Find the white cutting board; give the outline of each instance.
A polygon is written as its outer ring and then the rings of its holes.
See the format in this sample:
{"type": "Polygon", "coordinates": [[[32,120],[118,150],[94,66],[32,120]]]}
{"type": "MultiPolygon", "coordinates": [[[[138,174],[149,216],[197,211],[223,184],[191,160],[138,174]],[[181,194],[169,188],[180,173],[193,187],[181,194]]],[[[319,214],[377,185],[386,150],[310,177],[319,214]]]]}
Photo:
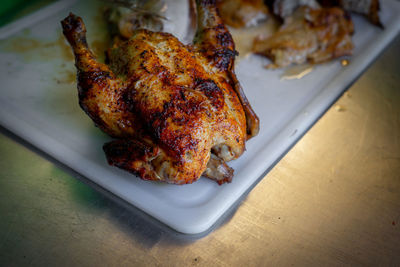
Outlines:
{"type": "MultiPolygon", "coordinates": [[[[249,100],[261,121],[260,134],[247,143],[247,150],[241,158],[228,164],[236,170],[232,183],[220,186],[213,181],[203,178],[191,185],[177,186],[145,181],[107,164],[102,147],[110,138],[97,129],[87,115],[79,108],[76,85],[74,81],[75,70],[73,60],[66,52],[59,21],[71,11],[83,17],[87,25],[89,45],[102,36],[102,31],[98,31],[100,20],[98,5],[86,1],[67,7],[68,1],[61,1],[29,17],[0,30],[0,65],[1,90],[0,99],[0,124],[7,128],[55,158],[111,192],[154,217],[179,232],[196,235],[207,230],[248,190],[256,183],[259,179],[324,112],[336,99],[366,68],[398,33],[400,28],[400,2],[393,0],[382,1],[381,17],[386,29],[376,28],[360,16],[353,16],[356,32],[353,38],[355,45],[354,55],[346,68],[337,61],[317,66],[311,73],[299,80],[280,80],[282,70],[271,71],[263,68],[268,60],[252,55],[237,64],[237,74],[249,100]]],[[[186,19],[187,5],[173,1],[174,6],[170,5],[168,28],[182,38],[186,32],[186,19]]]]}

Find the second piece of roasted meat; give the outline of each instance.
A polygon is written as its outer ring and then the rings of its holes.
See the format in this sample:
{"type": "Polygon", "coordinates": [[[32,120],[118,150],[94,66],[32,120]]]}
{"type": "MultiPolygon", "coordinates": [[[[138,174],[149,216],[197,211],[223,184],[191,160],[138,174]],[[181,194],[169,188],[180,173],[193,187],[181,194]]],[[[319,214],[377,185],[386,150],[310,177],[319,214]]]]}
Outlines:
{"type": "Polygon", "coordinates": [[[333,59],[342,56],[351,55],[353,47],[351,36],[353,34],[354,28],[352,21],[346,12],[339,8],[324,8],[314,9],[304,6],[299,8],[291,15],[285,18],[284,23],[276,33],[267,39],[261,39],[259,38],[254,41],[253,51],[258,54],[266,56],[274,62],[267,67],[274,68],[284,67],[293,63],[300,64],[306,62],[315,63],[319,63],[333,59]]]}
{"type": "Polygon", "coordinates": [[[379,0],[266,0],[267,5],[272,9],[273,13],[282,19],[293,14],[296,9],[301,6],[307,6],[311,8],[316,9],[320,7],[339,7],[349,12],[353,12],[358,13],[364,15],[374,24],[382,27],[378,13],[380,9],[380,5],[379,0]]]}
{"type": "Polygon", "coordinates": [[[236,78],[234,71],[235,50],[231,36],[217,14],[214,1],[208,0],[197,0],[198,28],[193,46],[186,46],[171,34],[151,31],[142,29],[134,31],[132,37],[125,42],[118,42],[108,52],[110,65],[99,63],[88,47],[85,35],[86,30],[81,18],[71,14],[62,21],[63,31],[75,54],[80,105],[93,120],[98,127],[117,140],[107,143],[104,148],[109,163],[138,175],[143,179],[179,184],[193,183],[203,174],[221,184],[231,180],[234,171],[224,163],[240,156],[245,151],[245,142],[248,138],[257,134],[259,125],[258,119],[249,104],[236,78]]]}
{"type": "Polygon", "coordinates": [[[323,6],[330,7],[338,6],[342,7],[346,11],[354,12],[365,15],[372,23],[378,26],[383,27],[380,20],[379,15],[380,5],[379,0],[319,0],[323,6]]]}
{"type": "Polygon", "coordinates": [[[260,21],[265,20],[267,17],[269,12],[267,6],[263,4],[263,0],[217,0],[217,6],[219,10],[219,13],[225,24],[235,28],[246,27],[256,25],[260,21]]]}

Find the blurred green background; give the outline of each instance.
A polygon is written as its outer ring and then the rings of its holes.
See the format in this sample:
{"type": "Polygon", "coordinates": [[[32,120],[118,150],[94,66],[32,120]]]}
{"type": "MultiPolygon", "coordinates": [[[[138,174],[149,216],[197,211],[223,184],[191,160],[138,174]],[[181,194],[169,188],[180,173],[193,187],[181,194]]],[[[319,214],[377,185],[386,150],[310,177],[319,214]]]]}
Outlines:
{"type": "Polygon", "coordinates": [[[31,1],[23,0],[0,0],[0,27],[5,25],[17,19],[27,15],[55,1],[56,0],[29,0],[31,1]]]}

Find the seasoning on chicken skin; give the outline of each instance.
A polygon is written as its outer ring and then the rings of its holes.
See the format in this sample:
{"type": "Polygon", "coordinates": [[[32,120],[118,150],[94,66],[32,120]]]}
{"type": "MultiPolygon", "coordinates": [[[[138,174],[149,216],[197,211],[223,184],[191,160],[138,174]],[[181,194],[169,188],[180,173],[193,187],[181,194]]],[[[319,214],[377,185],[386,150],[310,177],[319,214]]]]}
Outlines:
{"type": "Polygon", "coordinates": [[[179,184],[194,183],[205,171],[205,176],[215,180],[220,184],[232,180],[233,171],[225,162],[238,158],[245,151],[245,141],[258,133],[259,121],[247,100],[234,73],[234,63],[235,51],[232,37],[218,16],[214,0],[197,0],[198,28],[193,45],[187,47],[171,34],[140,29],[135,31],[130,39],[124,42],[117,42],[108,52],[110,65],[98,63],[86,42],[86,29],[81,18],[71,14],[62,21],[63,31],[74,52],[76,65],[78,72],[78,88],[80,105],[100,129],[118,140],[105,144],[104,149],[109,163],[138,175],[143,179],[179,184]]]}

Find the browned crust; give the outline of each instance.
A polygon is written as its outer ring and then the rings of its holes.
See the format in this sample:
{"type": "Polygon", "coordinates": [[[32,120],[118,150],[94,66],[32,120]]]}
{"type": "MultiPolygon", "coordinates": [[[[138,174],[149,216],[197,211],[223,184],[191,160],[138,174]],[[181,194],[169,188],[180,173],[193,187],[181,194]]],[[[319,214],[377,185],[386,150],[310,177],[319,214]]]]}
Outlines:
{"type": "MultiPolygon", "coordinates": [[[[107,52],[110,67],[97,61],[88,47],[85,36],[86,30],[82,19],[72,14],[62,21],[63,31],[74,51],[78,73],[78,88],[80,105],[92,119],[98,127],[110,135],[120,139],[104,145],[104,150],[110,164],[137,174],[144,180],[159,180],[178,184],[191,183],[197,180],[206,169],[212,147],[222,161],[218,161],[224,170],[223,179],[217,179],[218,183],[229,182],[232,176],[231,170],[224,162],[238,157],[243,153],[246,136],[246,114],[256,115],[245,111],[251,108],[240,87],[233,71],[233,64],[235,53],[233,39],[215,12],[215,1],[197,1],[197,6],[207,13],[209,25],[200,25],[198,33],[199,46],[194,48],[183,45],[172,34],[151,32],[147,30],[136,30],[130,40],[118,43],[107,52]]],[[[215,174],[209,172],[209,178],[215,174]]]]}

